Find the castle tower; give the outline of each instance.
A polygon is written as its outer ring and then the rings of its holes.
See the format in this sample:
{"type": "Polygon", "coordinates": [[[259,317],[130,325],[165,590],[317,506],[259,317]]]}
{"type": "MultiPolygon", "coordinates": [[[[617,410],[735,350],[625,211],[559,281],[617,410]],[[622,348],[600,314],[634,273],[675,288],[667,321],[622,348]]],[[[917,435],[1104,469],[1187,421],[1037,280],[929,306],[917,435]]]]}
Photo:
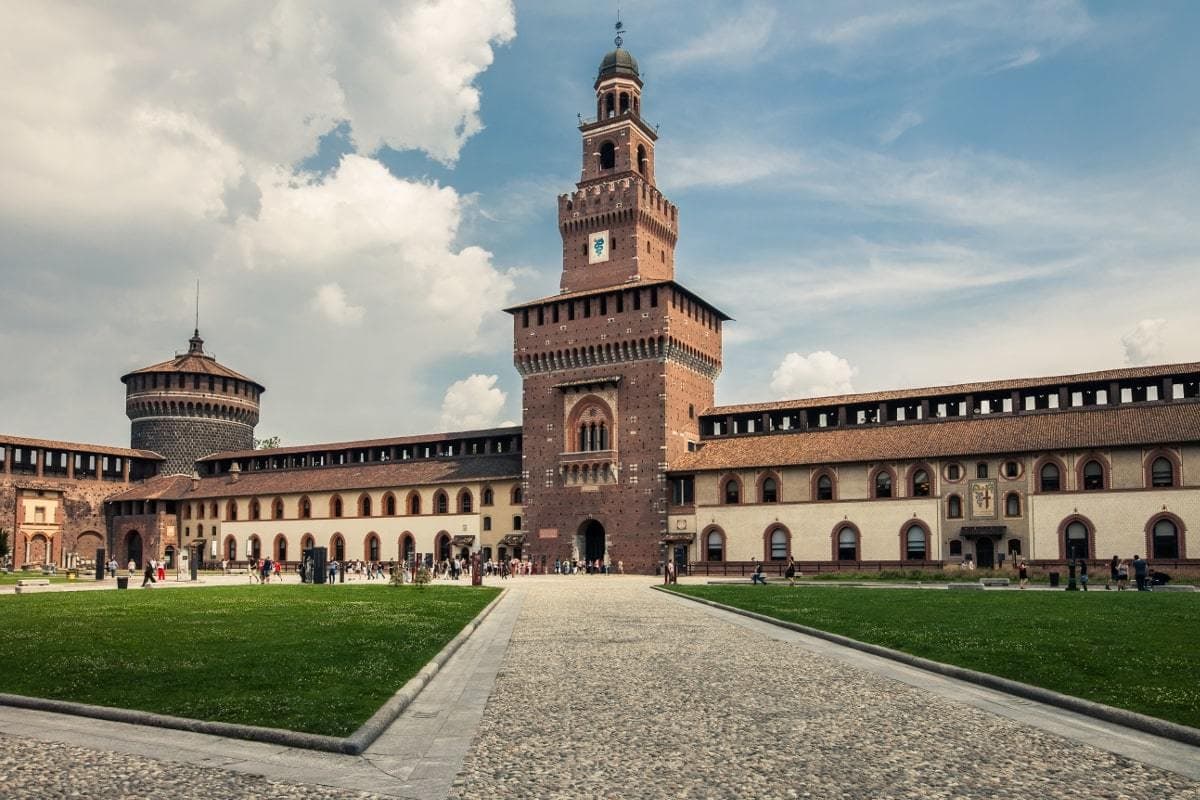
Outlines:
{"type": "Polygon", "coordinates": [[[165,456],[162,474],[192,474],[196,459],[219,451],[252,449],[254,445],[254,428],[259,418],[259,398],[265,388],[260,384],[218,363],[214,357],[206,353],[197,328],[189,342],[188,351],[171,360],[130,372],[120,378],[126,386],[126,412],[131,421],[131,447],[156,452],[165,456]]]}
{"type": "Polygon", "coordinates": [[[721,365],[721,327],[727,316],[674,280],[674,249],[678,232],[678,210],[656,189],[654,167],[655,129],[642,119],[643,87],[636,59],[619,45],[603,58],[595,84],[598,118],[581,122],[582,153],[581,176],[574,192],[558,198],[558,223],[564,247],[560,294],[506,309],[514,315],[514,362],[523,379],[525,536],[524,554],[546,563],[572,558],[622,563],[627,571],[651,572],[667,554],[668,464],[699,441],[698,416],[714,402],[714,382],[721,365]]]}

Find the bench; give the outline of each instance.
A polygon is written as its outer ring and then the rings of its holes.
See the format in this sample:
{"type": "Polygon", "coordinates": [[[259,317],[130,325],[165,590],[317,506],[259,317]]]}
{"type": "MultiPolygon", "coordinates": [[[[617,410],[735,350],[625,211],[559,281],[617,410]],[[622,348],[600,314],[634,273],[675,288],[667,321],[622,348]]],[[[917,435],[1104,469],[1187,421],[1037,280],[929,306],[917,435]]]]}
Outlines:
{"type": "Polygon", "coordinates": [[[44,579],[21,579],[17,581],[15,593],[20,594],[31,589],[33,589],[50,586],[50,580],[44,579]]]}
{"type": "Polygon", "coordinates": [[[950,583],[946,586],[950,590],[963,590],[970,591],[975,590],[982,591],[985,587],[980,583],[950,583]]]}
{"type": "Polygon", "coordinates": [[[1010,585],[1010,580],[1007,578],[981,578],[979,582],[982,586],[989,587],[1006,587],[1010,585]]]}

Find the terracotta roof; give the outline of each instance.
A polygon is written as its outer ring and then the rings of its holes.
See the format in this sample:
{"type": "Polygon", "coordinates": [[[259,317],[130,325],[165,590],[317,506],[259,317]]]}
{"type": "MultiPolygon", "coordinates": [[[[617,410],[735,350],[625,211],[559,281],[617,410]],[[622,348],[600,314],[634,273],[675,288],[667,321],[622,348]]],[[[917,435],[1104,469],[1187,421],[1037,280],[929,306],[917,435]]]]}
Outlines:
{"type": "Polygon", "coordinates": [[[707,307],[715,313],[725,322],[733,319],[715,307],[711,303],[672,279],[632,281],[601,288],[562,293],[533,300],[506,308],[504,312],[513,313],[525,309],[552,302],[575,299],[609,293],[628,289],[670,285],[688,295],[694,300],[707,307]]]}
{"type": "Polygon", "coordinates": [[[1200,442],[1200,403],[1189,401],[1158,405],[1117,407],[1112,409],[1051,412],[1016,415],[999,415],[947,421],[803,431],[798,433],[754,435],[707,440],[697,452],[687,454],[670,468],[673,472],[771,466],[865,462],[1108,447],[1200,442]]]}
{"type": "Polygon", "coordinates": [[[219,452],[199,459],[200,462],[263,457],[301,453],[337,452],[341,450],[392,446],[497,436],[512,436],[521,435],[522,426],[509,426],[499,428],[454,432],[449,432],[341,442],[325,443],[264,449],[219,452]]]}
{"type": "Polygon", "coordinates": [[[202,478],[198,489],[192,490],[192,479],[186,476],[154,477],[126,492],[111,497],[111,501],[160,499],[182,500],[252,496],[271,496],[290,493],[356,490],[517,478],[521,476],[521,455],[501,455],[386,462],[306,469],[272,470],[242,472],[235,484],[228,475],[202,478]]]}
{"type": "Polygon", "coordinates": [[[220,364],[212,356],[188,353],[175,357],[174,359],[132,371],[122,376],[121,380],[124,382],[133,375],[153,373],[180,373],[209,375],[241,381],[253,384],[262,392],[266,389],[258,382],[220,364]]]}
{"type": "Polygon", "coordinates": [[[1126,368],[1055,376],[1000,380],[921,388],[893,390],[876,392],[713,407],[704,411],[701,416],[720,415],[833,406],[958,394],[993,392],[1053,385],[1117,381],[1167,376],[1177,374],[1200,373],[1200,362],[1126,368]]]}
{"type": "Polygon", "coordinates": [[[0,445],[7,445],[21,447],[29,447],[94,454],[146,459],[161,461],[165,460],[163,456],[151,451],[92,444],[87,444],[53,440],[32,438],[0,434],[0,445]]]}

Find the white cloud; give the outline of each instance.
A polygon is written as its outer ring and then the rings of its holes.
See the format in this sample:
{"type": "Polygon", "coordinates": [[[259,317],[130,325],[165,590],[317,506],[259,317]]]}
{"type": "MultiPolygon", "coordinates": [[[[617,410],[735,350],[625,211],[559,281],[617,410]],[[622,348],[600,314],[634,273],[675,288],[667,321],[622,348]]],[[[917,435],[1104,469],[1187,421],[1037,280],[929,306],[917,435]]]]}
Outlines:
{"type": "Polygon", "coordinates": [[[819,397],[853,393],[852,379],[857,371],[847,360],[827,351],[819,351],[806,355],[793,352],[787,354],[773,373],[770,388],[777,398],[819,397]]]}
{"type": "Polygon", "coordinates": [[[473,374],[467,378],[455,382],[448,387],[443,398],[441,414],[441,426],[444,431],[485,429],[497,426],[507,399],[506,393],[496,387],[498,376],[473,374]]]}
{"type": "Polygon", "coordinates": [[[760,3],[752,3],[743,7],[735,17],[723,16],[717,24],[703,33],[660,56],[656,61],[668,67],[693,67],[698,63],[727,65],[740,63],[747,65],[761,58],[763,49],[771,38],[777,16],[775,9],[760,3]]]}
{"type": "Polygon", "coordinates": [[[881,144],[889,145],[909,130],[921,124],[924,120],[923,116],[912,109],[903,111],[878,137],[881,144]]]}
{"type": "Polygon", "coordinates": [[[1160,318],[1140,320],[1133,330],[1122,336],[1121,341],[1124,349],[1126,363],[1133,365],[1141,365],[1153,363],[1161,359],[1165,348],[1165,341],[1164,334],[1167,323],[1166,319],[1160,318]]]}
{"type": "Polygon", "coordinates": [[[348,304],[344,289],[336,283],[329,283],[318,288],[312,302],[311,307],[329,321],[339,325],[356,325],[360,323],[365,313],[365,309],[361,306],[348,304]]]}

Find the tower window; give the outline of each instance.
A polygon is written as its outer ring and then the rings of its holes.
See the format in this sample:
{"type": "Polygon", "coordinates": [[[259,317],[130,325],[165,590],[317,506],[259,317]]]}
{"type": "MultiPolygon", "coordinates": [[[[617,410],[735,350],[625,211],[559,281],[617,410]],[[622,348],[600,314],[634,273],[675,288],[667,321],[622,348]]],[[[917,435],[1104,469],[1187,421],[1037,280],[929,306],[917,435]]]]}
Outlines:
{"type": "Polygon", "coordinates": [[[644,145],[639,145],[637,149],[637,170],[644,175],[646,172],[646,151],[644,145]]]}
{"type": "Polygon", "coordinates": [[[600,159],[599,167],[603,170],[615,168],[616,152],[615,145],[611,142],[604,142],[601,146],[599,155],[600,159]]]}

